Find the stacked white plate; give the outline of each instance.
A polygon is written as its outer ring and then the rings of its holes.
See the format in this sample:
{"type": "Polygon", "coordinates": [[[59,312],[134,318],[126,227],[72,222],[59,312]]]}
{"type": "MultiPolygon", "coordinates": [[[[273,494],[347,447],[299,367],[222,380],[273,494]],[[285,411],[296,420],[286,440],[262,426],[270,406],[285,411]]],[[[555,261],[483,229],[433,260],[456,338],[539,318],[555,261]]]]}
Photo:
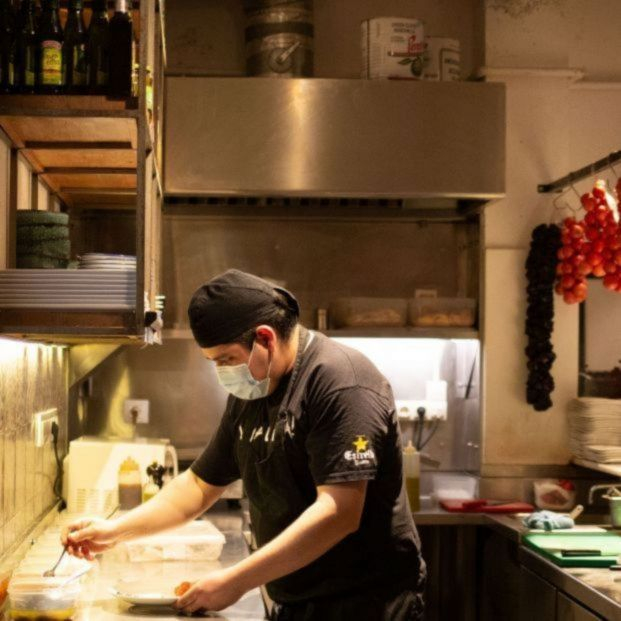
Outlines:
{"type": "Polygon", "coordinates": [[[569,406],[569,418],[570,448],[574,456],[580,458],[601,463],[621,463],[621,400],[600,398],[581,398],[572,400],[569,406]]]}
{"type": "Polygon", "coordinates": [[[127,270],[131,271],[136,269],[136,257],[132,256],[116,254],[92,253],[88,253],[80,256],[79,269],[100,270],[114,270],[123,271],[127,270]]]}
{"type": "Polygon", "coordinates": [[[92,271],[88,270],[16,269],[0,271],[0,308],[43,309],[110,310],[127,310],[135,307],[136,295],[136,284],[135,271],[121,270],[92,271]]]}

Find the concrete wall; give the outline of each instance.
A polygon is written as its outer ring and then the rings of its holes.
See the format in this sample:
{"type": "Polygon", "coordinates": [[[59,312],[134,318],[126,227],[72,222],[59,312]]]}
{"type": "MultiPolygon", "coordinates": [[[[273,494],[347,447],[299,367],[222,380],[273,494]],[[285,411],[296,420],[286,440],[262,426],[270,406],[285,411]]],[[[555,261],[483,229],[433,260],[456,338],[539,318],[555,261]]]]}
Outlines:
{"type": "MultiPolygon", "coordinates": [[[[621,132],[621,82],[602,83],[601,80],[621,80],[621,67],[616,60],[621,52],[621,40],[607,24],[621,23],[621,3],[601,0],[586,3],[573,0],[510,1],[488,0],[486,12],[486,60],[488,79],[503,81],[507,86],[507,197],[487,209],[484,227],[485,297],[486,301],[484,375],[484,466],[503,464],[560,464],[568,462],[566,403],[576,394],[578,366],[578,309],[557,301],[554,345],[558,357],[553,371],[557,387],[553,397],[555,407],[544,413],[536,413],[525,403],[524,390],[526,377],[523,330],[525,306],[524,263],[533,227],[551,218],[551,197],[537,194],[537,184],[560,176],[618,149],[621,132]],[[567,70],[580,66],[584,72],[584,81],[576,81],[581,74],[567,70]]],[[[577,185],[578,192],[586,191],[593,182],[589,180],[577,185]]],[[[566,199],[576,205],[576,195],[568,194],[566,199]]]]}

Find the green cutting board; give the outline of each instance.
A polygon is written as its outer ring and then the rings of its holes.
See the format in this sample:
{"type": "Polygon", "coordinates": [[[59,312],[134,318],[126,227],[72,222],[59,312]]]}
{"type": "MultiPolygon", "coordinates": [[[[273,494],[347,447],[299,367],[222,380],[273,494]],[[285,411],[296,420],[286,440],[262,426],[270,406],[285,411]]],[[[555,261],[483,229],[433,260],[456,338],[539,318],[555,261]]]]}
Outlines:
{"type": "Polygon", "coordinates": [[[524,544],[559,566],[566,567],[608,567],[617,563],[617,559],[621,554],[621,536],[614,532],[597,533],[556,532],[552,533],[541,533],[523,534],[523,540],[524,544]],[[587,556],[563,557],[561,553],[562,549],[588,549],[601,551],[601,556],[587,556]]]}

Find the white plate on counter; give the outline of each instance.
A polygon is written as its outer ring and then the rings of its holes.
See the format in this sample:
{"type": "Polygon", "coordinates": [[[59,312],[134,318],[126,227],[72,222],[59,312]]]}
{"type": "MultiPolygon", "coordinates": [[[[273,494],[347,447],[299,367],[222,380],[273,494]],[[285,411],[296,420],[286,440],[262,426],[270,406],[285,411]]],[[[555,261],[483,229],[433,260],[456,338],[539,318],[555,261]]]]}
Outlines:
{"type": "Polygon", "coordinates": [[[144,580],[135,581],[125,580],[121,580],[111,589],[111,593],[118,599],[132,605],[140,606],[161,607],[171,607],[178,599],[174,592],[167,590],[160,591],[157,587],[147,587],[144,580]]]}

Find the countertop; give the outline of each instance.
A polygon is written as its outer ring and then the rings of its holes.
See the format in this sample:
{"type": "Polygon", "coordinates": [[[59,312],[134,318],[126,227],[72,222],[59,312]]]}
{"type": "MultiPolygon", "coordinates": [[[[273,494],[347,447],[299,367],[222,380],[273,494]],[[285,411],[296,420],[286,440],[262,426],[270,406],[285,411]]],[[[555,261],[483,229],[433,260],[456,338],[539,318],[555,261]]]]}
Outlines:
{"type": "Polygon", "coordinates": [[[520,563],[595,612],[607,620],[621,620],[621,572],[612,571],[606,568],[563,568],[558,566],[521,544],[521,536],[529,530],[522,524],[521,517],[509,514],[489,514],[451,513],[439,508],[423,510],[414,514],[416,525],[427,526],[432,525],[445,526],[474,525],[492,528],[502,535],[519,544],[519,557],[520,563]]]}
{"type": "MultiPolygon", "coordinates": [[[[216,569],[229,566],[248,556],[249,552],[242,532],[242,520],[238,513],[210,513],[206,517],[224,533],[226,541],[220,560],[212,562],[169,562],[131,563],[121,561],[116,553],[104,554],[97,568],[92,571],[85,583],[78,612],[74,618],[77,621],[120,621],[124,620],[141,621],[151,621],[155,616],[162,621],[179,619],[174,610],[167,608],[158,609],[154,608],[149,609],[128,605],[110,595],[110,588],[120,579],[132,579],[139,578],[147,584],[176,585],[184,580],[195,580],[216,569]]],[[[204,615],[210,618],[217,618],[223,621],[261,621],[265,618],[264,607],[259,588],[247,593],[234,605],[222,611],[204,615]]]]}

